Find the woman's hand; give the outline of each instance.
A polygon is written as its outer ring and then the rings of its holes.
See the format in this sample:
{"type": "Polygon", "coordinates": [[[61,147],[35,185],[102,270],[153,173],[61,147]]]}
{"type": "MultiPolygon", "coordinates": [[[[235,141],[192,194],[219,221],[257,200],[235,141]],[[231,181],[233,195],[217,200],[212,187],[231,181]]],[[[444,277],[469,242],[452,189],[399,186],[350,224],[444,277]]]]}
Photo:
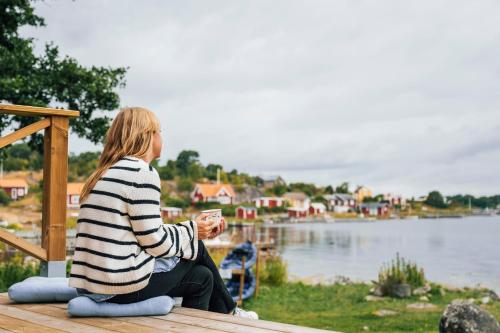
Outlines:
{"type": "Polygon", "coordinates": [[[219,225],[213,229],[212,230],[211,234],[207,237],[210,239],[214,238],[219,235],[224,231],[226,227],[226,223],[224,217],[222,217],[219,225]]]}
{"type": "Polygon", "coordinates": [[[217,222],[214,221],[206,218],[210,216],[210,213],[202,213],[196,217],[194,221],[197,225],[198,233],[198,239],[202,240],[205,239],[209,238],[212,234],[214,229],[217,229],[217,222]]]}

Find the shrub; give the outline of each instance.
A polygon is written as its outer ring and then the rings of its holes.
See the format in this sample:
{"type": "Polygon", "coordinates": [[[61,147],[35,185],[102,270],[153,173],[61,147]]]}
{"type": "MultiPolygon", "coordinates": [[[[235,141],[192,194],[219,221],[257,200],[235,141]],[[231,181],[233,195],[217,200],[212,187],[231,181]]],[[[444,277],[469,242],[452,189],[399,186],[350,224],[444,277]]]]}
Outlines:
{"type": "Polygon", "coordinates": [[[404,283],[409,284],[413,288],[417,288],[423,286],[425,283],[425,279],[424,272],[422,268],[419,269],[416,264],[406,260],[400,257],[398,252],[396,255],[396,260],[392,260],[390,265],[384,264],[379,272],[378,280],[378,284],[385,295],[395,285],[404,283]]]}
{"type": "Polygon", "coordinates": [[[0,205],[8,205],[11,201],[12,200],[8,194],[2,189],[0,189],[0,205]]]}
{"type": "Polygon", "coordinates": [[[39,275],[39,263],[37,262],[23,263],[23,255],[18,254],[13,257],[7,261],[0,264],[0,291],[4,292],[13,284],[21,281],[27,278],[32,276],[39,275]]]}
{"type": "Polygon", "coordinates": [[[286,262],[279,256],[275,255],[268,258],[263,262],[259,268],[260,279],[261,283],[275,286],[282,285],[286,283],[288,279],[288,271],[286,262]]]}

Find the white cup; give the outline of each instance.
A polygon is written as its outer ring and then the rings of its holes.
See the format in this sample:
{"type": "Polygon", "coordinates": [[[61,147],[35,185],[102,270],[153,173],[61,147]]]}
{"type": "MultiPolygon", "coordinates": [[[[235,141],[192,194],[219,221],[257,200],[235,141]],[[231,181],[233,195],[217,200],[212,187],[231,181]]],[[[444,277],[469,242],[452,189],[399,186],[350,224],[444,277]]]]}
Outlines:
{"type": "Polygon", "coordinates": [[[207,220],[211,220],[213,223],[212,228],[215,228],[219,226],[222,220],[222,210],[220,209],[211,209],[209,210],[203,210],[202,213],[206,213],[210,214],[206,217],[207,220]]]}

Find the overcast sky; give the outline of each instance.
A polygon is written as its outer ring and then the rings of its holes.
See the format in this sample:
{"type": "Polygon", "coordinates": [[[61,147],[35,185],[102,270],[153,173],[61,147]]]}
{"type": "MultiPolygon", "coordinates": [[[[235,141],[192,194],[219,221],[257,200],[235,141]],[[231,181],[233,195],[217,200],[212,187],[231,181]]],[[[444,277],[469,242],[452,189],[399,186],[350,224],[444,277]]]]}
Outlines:
{"type": "MultiPolygon", "coordinates": [[[[288,181],[303,181],[326,185],[349,181],[352,186],[364,183],[377,193],[392,192],[418,196],[436,188],[448,194],[468,192],[476,195],[500,193],[500,5],[498,1],[292,1],[89,1],[49,1],[36,3],[36,13],[46,18],[47,28],[25,29],[24,34],[36,37],[40,44],[53,40],[63,53],[74,57],[84,65],[129,66],[126,88],[119,91],[122,106],[144,106],[155,112],[161,119],[165,145],[161,162],[175,158],[182,149],[197,149],[203,163],[221,163],[228,171],[233,168],[253,174],[280,174],[288,181]]],[[[70,140],[70,152],[101,149],[73,136],[70,140]]]]}

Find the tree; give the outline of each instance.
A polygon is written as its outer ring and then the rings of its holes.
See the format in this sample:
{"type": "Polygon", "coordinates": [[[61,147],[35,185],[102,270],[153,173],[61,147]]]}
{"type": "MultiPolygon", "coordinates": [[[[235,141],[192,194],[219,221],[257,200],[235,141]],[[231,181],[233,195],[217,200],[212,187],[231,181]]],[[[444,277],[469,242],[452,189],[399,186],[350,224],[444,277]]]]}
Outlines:
{"type": "MultiPolygon", "coordinates": [[[[124,77],[127,69],[122,67],[117,68],[103,67],[86,67],[78,64],[77,60],[68,56],[61,57],[57,46],[51,43],[46,44],[43,52],[39,55],[34,53],[34,40],[30,38],[23,38],[19,36],[19,30],[24,26],[40,27],[45,25],[43,18],[36,15],[29,0],[1,0],[0,5],[0,101],[36,106],[46,106],[53,104],[61,107],[80,111],[80,117],[70,119],[70,127],[74,133],[95,143],[101,142],[109,126],[110,118],[105,115],[98,115],[95,111],[108,111],[115,110],[119,105],[119,97],[115,90],[125,85],[124,77]]],[[[0,133],[11,125],[16,129],[26,126],[34,120],[29,117],[6,115],[0,115],[0,133]]],[[[43,152],[43,135],[39,133],[30,135],[29,146],[39,152],[43,152]]]]}
{"type": "Polygon", "coordinates": [[[324,192],[326,194],[333,194],[334,192],[334,190],[332,186],[330,185],[329,185],[325,187],[324,192]]]}
{"type": "Polygon", "coordinates": [[[344,182],[335,188],[335,192],[338,193],[349,193],[349,184],[348,182],[344,182]]]}
{"type": "Polygon", "coordinates": [[[0,188],[0,205],[7,205],[11,202],[11,198],[4,190],[0,188]]]}
{"type": "Polygon", "coordinates": [[[218,169],[222,171],[223,169],[222,165],[216,164],[211,163],[207,165],[205,169],[205,175],[208,179],[212,180],[216,180],[217,178],[217,171],[218,169]]]}
{"type": "Polygon", "coordinates": [[[179,172],[182,176],[188,176],[189,172],[189,167],[194,164],[199,162],[199,153],[195,151],[191,150],[184,150],[179,153],[179,154],[176,161],[176,166],[179,172]]]}
{"type": "Polygon", "coordinates": [[[427,205],[437,208],[444,208],[447,206],[444,201],[444,199],[442,195],[439,191],[434,191],[430,192],[427,198],[424,203],[427,205]]]}

